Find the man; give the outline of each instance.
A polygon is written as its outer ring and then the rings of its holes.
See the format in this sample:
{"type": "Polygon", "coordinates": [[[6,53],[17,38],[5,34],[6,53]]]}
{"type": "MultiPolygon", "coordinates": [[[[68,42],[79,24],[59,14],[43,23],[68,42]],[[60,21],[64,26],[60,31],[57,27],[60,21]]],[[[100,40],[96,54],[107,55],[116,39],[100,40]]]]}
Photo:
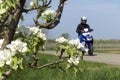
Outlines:
{"type": "Polygon", "coordinates": [[[81,16],[81,22],[82,23],[78,24],[76,31],[78,34],[79,40],[80,38],[80,43],[82,43],[82,39],[81,34],[84,33],[84,29],[87,28],[88,28],[89,31],[91,31],[93,30],[89,28],[91,27],[87,24],[87,19],[84,15],[82,18],[81,16]]]}
{"type": "MultiPolygon", "coordinates": [[[[87,24],[87,19],[84,15],[81,19],[81,23],[79,24],[78,25],[76,31],[78,33],[78,37],[80,41],[81,44],[83,41],[82,33],[84,33],[86,28],[88,28],[86,29],[90,32],[94,30],[89,28],[91,27],[87,24]]],[[[88,47],[89,49],[88,53],[89,55],[93,55],[93,41],[92,39],[92,43],[91,41],[92,45],[88,47]]],[[[83,48],[81,48],[81,50],[84,56],[84,53],[87,51],[83,48]]],[[[84,45],[86,45],[85,43],[84,45]]],[[[87,45],[88,45],[88,44],[87,43],[87,45]]]]}

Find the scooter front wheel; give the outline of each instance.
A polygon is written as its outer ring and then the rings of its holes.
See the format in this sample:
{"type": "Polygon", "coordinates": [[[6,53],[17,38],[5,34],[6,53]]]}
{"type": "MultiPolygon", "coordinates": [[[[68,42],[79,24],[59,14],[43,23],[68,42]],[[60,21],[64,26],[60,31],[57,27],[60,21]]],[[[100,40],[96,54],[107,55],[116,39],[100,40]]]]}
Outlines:
{"type": "Polygon", "coordinates": [[[92,45],[88,47],[90,48],[89,49],[88,53],[91,57],[93,54],[93,45],[92,45]]]}

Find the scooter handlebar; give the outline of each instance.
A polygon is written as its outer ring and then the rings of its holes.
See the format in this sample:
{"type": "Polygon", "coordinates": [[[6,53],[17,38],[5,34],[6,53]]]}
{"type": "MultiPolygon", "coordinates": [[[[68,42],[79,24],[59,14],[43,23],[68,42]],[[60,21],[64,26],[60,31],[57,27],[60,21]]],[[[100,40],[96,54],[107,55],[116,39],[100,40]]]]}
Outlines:
{"type": "Polygon", "coordinates": [[[91,29],[88,31],[91,32],[95,30],[91,29]]]}

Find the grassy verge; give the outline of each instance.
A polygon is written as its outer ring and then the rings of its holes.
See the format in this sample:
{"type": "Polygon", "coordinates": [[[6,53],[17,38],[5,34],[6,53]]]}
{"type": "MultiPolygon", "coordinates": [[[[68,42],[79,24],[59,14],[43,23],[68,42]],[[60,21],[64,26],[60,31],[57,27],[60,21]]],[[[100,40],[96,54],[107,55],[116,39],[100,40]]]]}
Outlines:
{"type": "MultiPolygon", "coordinates": [[[[120,68],[118,67],[116,67],[104,64],[92,62],[85,61],[81,61],[79,65],[81,70],[81,72],[78,72],[75,76],[74,74],[71,70],[66,72],[61,71],[61,70],[56,68],[56,69],[45,68],[45,69],[40,70],[28,69],[24,69],[26,70],[16,72],[15,74],[11,76],[8,80],[120,80],[120,68]]],[[[43,64],[48,62],[53,61],[57,59],[57,57],[52,55],[48,55],[40,54],[40,60],[39,64],[43,64]]]]}

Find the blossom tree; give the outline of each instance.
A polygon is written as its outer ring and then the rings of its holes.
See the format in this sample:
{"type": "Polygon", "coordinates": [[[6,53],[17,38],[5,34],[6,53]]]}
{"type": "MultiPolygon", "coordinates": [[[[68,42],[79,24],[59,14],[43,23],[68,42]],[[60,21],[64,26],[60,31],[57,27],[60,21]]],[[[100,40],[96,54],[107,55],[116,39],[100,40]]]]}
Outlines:
{"type": "MultiPolygon", "coordinates": [[[[53,0],[0,0],[0,43],[0,78],[1,80],[5,80],[9,76],[12,71],[15,71],[19,69],[24,69],[24,66],[26,66],[30,68],[39,69],[45,68],[46,67],[50,65],[57,64],[67,61],[65,62],[69,64],[68,66],[67,64],[67,69],[74,65],[74,66],[78,65],[81,56],[81,52],[77,49],[82,47],[82,45],[78,43],[80,41],[76,40],[68,40],[63,38],[56,39],[57,52],[58,51],[62,52],[61,53],[61,55],[59,57],[58,61],[53,62],[40,66],[37,64],[39,59],[39,57],[37,57],[37,52],[38,54],[40,47],[43,51],[44,47],[44,44],[46,40],[46,38],[45,34],[42,33],[41,28],[52,29],[57,26],[60,22],[61,17],[64,7],[64,3],[68,0],[59,0],[58,7],[56,11],[50,10],[50,5],[53,0]],[[19,21],[23,19],[23,13],[27,13],[32,11],[36,11],[36,18],[33,19],[34,23],[35,23],[35,27],[27,27],[19,25],[19,21]],[[63,52],[67,53],[68,57],[63,57],[63,52]],[[26,3],[30,2],[29,3],[29,4],[26,3]]],[[[64,69],[60,66],[58,65],[60,69],[64,71],[64,69]]]]}
{"type": "Polygon", "coordinates": [[[5,38],[4,43],[2,46],[3,49],[7,44],[11,42],[13,38],[17,27],[20,20],[22,16],[22,13],[27,13],[31,11],[36,10],[37,12],[36,19],[34,19],[34,21],[37,27],[38,25],[40,29],[41,28],[44,28],[51,29],[55,27],[60,21],[60,20],[64,6],[64,2],[67,0],[59,0],[59,2],[58,9],[55,11],[56,13],[54,15],[50,15],[55,12],[53,11],[49,10],[46,9],[49,9],[50,7],[50,3],[51,5],[52,0],[33,0],[31,1],[29,6],[31,6],[26,8],[26,6],[25,8],[27,0],[0,0],[0,30],[1,30],[0,32],[5,35],[4,38],[5,38]],[[43,15],[42,19],[44,19],[45,20],[46,18],[46,21],[45,23],[39,22],[38,19],[42,17],[40,16],[43,15]],[[46,10],[46,12],[44,14],[42,13],[46,10]],[[45,16],[46,14],[46,17],[45,16]]]}

